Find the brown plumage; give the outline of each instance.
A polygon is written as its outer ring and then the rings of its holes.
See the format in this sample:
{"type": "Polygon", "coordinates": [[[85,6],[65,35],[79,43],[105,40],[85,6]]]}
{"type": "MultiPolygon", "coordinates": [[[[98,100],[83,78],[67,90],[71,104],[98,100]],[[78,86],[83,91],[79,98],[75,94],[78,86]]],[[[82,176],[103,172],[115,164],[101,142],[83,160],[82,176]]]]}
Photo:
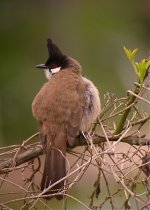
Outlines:
{"type": "MultiPolygon", "coordinates": [[[[99,95],[98,91],[92,82],[85,78],[81,74],[81,67],[79,63],[75,60],[69,57],[65,56],[51,40],[48,40],[49,59],[47,60],[46,64],[37,66],[39,68],[43,68],[47,71],[46,75],[49,80],[44,85],[38,93],[34,99],[32,105],[32,110],[34,117],[38,120],[39,124],[39,129],[40,139],[44,150],[46,154],[44,169],[41,184],[41,191],[63,178],[66,174],[66,143],[73,145],[75,139],[79,134],[80,131],[88,131],[91,124],[96,118],[100,111],[100,104],[99,95]],[[52,73],[53,66],[60,67],[60,71],[56,73],[52,73]]],[[[45,193],[46,194],[51,195],[51,194],[59,192],[64,188],[64,179],[45,193]]],[[[61,195],[57,195],[56,198],[61,199],[64,197],[61,195]]],[[[46,199],[49,199],[53,196],[50,196],[46,199]]]]}
{"type": "MultiPolygon", "coordinates": [[[[73,141],[79,133],[80,129],[81,122],[83,114],[84,101],[84,85],[83,80],[80,74],[80,69],[74,69],[73,67],[69,67],[54,75],[42,88],[36,96],[33,102],[32,107],[33,114],[39,122],[39,128],[40,136],[46,155],[44,170],[41,185],[41,190],[48,187],[49,185],[54,183],[65,176],[66,172],[65,162],[66,148],[67,139],[72,146],[73,141]]],[[[64,180],[58,184],[50,191],[47,193],[53,193],[53,190],[60,190],[64,185],[64,180]]],[[[58,199],[63,196],[57,196],[58,199]]]]}

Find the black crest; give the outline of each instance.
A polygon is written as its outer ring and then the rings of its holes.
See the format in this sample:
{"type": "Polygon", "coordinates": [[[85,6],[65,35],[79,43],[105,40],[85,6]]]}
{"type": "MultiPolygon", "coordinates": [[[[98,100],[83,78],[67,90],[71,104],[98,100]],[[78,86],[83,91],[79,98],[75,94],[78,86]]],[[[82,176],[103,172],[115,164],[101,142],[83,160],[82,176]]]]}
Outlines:
{"type": "Polygon", "coordinates": [[[61,68],[65,68],[66,67],[68,62],[67,61],[67,56],[63,54],[59,48],[53,43],[51,39],[49,39],[47,40],[47,44],[49,55],[49,57],[45,64],[45,65],[49,67],[53,64],[54,64],[61,67],[61,68]]]}
{"type": "Polygon", "coordinates": [[[53,43],[51,39],[48,39],[47,42],[47,46],[50,58],[51,57],[59,57],[63,55],[59,48],[53,43]]]}

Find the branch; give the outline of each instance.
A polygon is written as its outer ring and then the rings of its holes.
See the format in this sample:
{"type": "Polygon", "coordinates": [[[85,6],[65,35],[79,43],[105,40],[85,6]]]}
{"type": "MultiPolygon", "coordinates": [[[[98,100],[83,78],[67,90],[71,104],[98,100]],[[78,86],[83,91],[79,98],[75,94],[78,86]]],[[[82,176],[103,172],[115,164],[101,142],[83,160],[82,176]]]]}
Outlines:
{"type": "MultiPolygon", "coordinates": [[[[142,84],[148,75],[149,68],[150,66],[149,59],[144,61],[144,60],[139,63],[138,66],[140,68],[137,68],[137,63],[135,63],[133,57],[132,57],[132,60],[130,56],[133,56],[133,55],[134,54],[130,55],[129,56],[130,52],[132,52],[125,49],[127,56],[131,62],[132,66],[133,64],[134,71],[135,71],[138,76],[139,84],[140,85],[136,85],[133,92],[132,91],[128,91],[128,100],[126,106],[129,108],[125,110],[120,119],[115,131],[115,135],[116,135],[120,134],[123,129],[124,126],[128,116],[132,108],[132,106],[129,106],[135,103],[137,98],[138,99],[139,99],[149,104],[150,104],[150,102],[146,99],[142,97],[139,96],[140,93],[142,89],[142,84]],[[146,70],[146,72],[144,72],[144,76],[145,75],[142,79],[143,70],[143,66],[146,70]],[[139,73],[138,75],[137,72],[139,73]],[[144,62],[146,63],[143,63],[144,62]]],[[[133,51],[132,53],[136,52],[137,51],[133,51]]],[[[135,56],[135,53],[134,55],[135,56]]]]}
{"type": "Polygon", "coordinates": [[[15,166],[14,163],[14,159],[12,158],[1,163],[0,166],[0,174],[6,173],[13,170],[14,168],[15,167],[27,162],[34,159],[34,158],[38,157],[38,156],[43,154],[43,150],[41,146],[39,145],[41,144],[39,144],[35,146],[31,148],[30,148],[26,151],[18,155],[15,159],[15,166]]]}
{"type": "Polygon", "coordinates": [[[134,91],[133,94],[128,96],[129,97],[128,100],[127,105],[128,109],[125,110],[121,118],[120,119],[115,131],[115,135],[119,134],[123,129],[125,123],[128,116],[130,112],[132,107],[131,105],[134,104],[134,103],[136,99],[137,94],[138,95],[140,91],[140,88],[137,86],[136,86],[134,91]],[[136,94],[136,96],[135,95],[133,95],[136,94]]]}
{"type": "MultiPolygon", "coordinates": [[[[43,150],[40,144],[38,142],[36,146],[33,146],[26,151],[18,155],[15,159],[15,160],[12,158],[1,163],[0,166],[0,174],[2,174],[7,173],[11,171],[16,167],[22,164],[32,160],[39,156],[43,154],[43,150]],[[15,163],[15,166],[14,164],[15,163]]],[[[142,145],[142,146],[146,145],[150,145],[150,139],[142,138],[140,138],[136,136],[127,136],[129,137],[125,137],[120,141],[126,143],[127,143],[131,145],[142,145]]],[[[81,139],[77,138],[75,143],[72,148],[68,146],[68,150],[69,150],[78,146],[80,146],[89,145],[89,141],[88,143],[85,139],[81,139]]],[[[95,134],[93,138],[93,144],[99,144],[105,142],[106,142],[106,138],[104,136],[100,136],[95,134]]],[[[120,138],[118,137],[111,137],[110,136],[109,141],[116,141],[120,138]]]]}

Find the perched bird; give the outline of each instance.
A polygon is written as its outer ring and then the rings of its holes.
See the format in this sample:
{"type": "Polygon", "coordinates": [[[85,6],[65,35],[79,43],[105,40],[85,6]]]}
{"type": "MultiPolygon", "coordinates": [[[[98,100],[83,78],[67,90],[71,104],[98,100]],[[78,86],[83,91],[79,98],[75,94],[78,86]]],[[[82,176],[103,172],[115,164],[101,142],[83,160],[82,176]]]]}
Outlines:
{"type": "MultiPolygon", "coordinates": [[[[66,176],[66,148],[67,142],[71,147],[74,143],[76,138],[80,132],[88,132],[89,129],[92,123],[96,119],[99,114],[101,109],[100,104],[99,92],[92,82],[81,75],[82,68],[80,64],[74,59],[63,54],[59,48],[53,43],[51,39],[47,39],[47,44],[49,55],[49,57],[45,64],[41,64],[36,66],[38,68],[43,69],[48,80],[37,94],[34,99],[32,105],[32,109],[33,115],[37,120],[39,124],[39,134],[42,146],[44,151],[46,155],[44,169],[41,184],[41,189],[42,191],[61,179],[66,176]]],[[[47,199],[51,199],[52,194],[60,192],[59,195],[54,194],[57,199],[62,199],[64,195],[60,193],[64,188],[65,181],[63,180],[58,183],[48,190],[45,194],[51,195],[47,199]]]]}

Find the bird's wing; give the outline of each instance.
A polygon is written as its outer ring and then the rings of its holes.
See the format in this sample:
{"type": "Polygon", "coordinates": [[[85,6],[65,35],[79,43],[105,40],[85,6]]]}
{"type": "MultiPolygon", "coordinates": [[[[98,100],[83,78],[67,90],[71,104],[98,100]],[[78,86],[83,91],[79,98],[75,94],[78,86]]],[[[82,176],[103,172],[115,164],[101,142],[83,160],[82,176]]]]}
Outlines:
{"type": "Polygon", "coordinates": [[[71,109],[71,113],[69,121],[67,128],[68,145],[73,146],[75,139],[79,134],[81,125],[81,123],[83,116],[83,110],[85,105],[83,104],[85,103],[84,96],[84,86],[82,82],[80,83],[79,83],[76,90],[77,98],[76,103],[72,110],[71,109]]]}
{"type": "Polygon", "coordinates": [[[40,120],[39,123],[39,133],[40,141],[44,151],[46,150],[47,144],[47,136],[44,134],[43,129],[43,124],[40,120]]]}
{"type": "Polygon", "coordinates": [[[72,112],[70,118],[67,129],[67,134],[68,144],[71,146],[73,146],[75,139],[79,134],[81,123],[82,118],[83,114],[83,109],[81,107],[77,106],[72,112]]]}

